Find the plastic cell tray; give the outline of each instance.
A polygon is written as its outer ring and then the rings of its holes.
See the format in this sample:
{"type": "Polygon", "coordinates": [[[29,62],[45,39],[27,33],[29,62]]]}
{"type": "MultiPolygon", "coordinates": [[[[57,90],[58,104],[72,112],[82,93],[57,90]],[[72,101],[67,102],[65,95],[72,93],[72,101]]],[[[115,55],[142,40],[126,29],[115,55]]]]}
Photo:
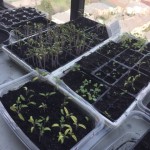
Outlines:
{"type": "MultiPolygon", "coordinates": [[[[94,136],[103,129],[105,124],[103,118],[100,118],[97,113],[97,112],[80,101],[79,102],[77,98],[71,96],[70,94],[65,92],[63,89],[59,88],[59,92],[60,91],[66,95],[71,97],[71,101],[77,105],[80,109],[91,117],[94,121],[94,127],[92,131],[90,132],[80,141],[71,149],[73,150],[80,149],[84,149],[85,147],[85,143],[93,143],[89,145],[91,146],[90,147],[97,141],[99,140],[97,138],[94,142],[93,140],[94,136]]],[[[37,146],[29,139],[17,125],[14,121],[10,116],[0,101],[0,110],[2,118],[3,118],[10,128],[28,149],[34,150],[38,150],[37,146]]],[[[18,89],[26,83],[28,83],[34,77],[38,75],[36,72],[31,72],[31,73],[21,78],[17,79],[13,81],[8,84],[7,83],[1,86],[0,87],[0,94],[1,98],[4,94],[6,94],[10,91],[16,90],[18,89]]],[[[50,81],[43,77],[40,77],[41,81],[45,81],[51,84],[50,81]]]]}

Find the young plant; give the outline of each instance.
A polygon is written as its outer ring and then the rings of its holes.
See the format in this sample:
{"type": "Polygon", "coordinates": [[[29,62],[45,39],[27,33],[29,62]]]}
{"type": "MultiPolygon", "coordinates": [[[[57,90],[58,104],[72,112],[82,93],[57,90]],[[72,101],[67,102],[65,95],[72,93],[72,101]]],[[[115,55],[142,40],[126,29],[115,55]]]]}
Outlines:
{"type": "Polygon", "coordinates": [[[65,107],[61,109],[61,114],[67,119],[69,119],[73,114],[74,113],[70,113],[66,107],[65,107]]]}
{"type": "Polygon", "coordinates": [[[77,138],[73,131],[73,130],[71,126],[67,126],[69,127],[65,129],[63,133],[61,130],[58,134],[58,143],[59,141],[62,145],[65,141],[65,139],[67,139],[71,138],[75,141],[77,142],[77,138]]]}
{"type": "Polygon", "coordinates": [[[10,109],[14,112],[17,113],[19,118],[23,121],[25,121],[25,120],[21,112],[23,109],[28,107],[28,105],[26,104],[22,104],[25,100],[25,98],[21,95],[17,98],[16,103],[11,106],[10,105],[10,109]]]}
{"type": "Polygon", "coordinates": [[[75,125],[76,130],[80,127],[84,129],[86,129],[86,126],[83,124],[79,123],[77,117],[72,115],[71,118],[73,122],[73,125],[75,125]]]}
{"type": "Polygon", "coordinates": [[[68,124],[63,124],[63,126],[60,126],[60,125],[56,123],[51,126],[53,127],[57,127],[61,130],[58,132],[58,143],[59,141],[62,145],[64,143],[65,139],[69,139],[70,137],[74,139],[76,142],[77,140],[77,138],[73,131],[72,127],[68,124]]]}
{"type": "Polygon", "coordinates": [[[33,133],[33,131],[37,128],[39,131],[39,141],[41,141],[42,136],[43,138],[44,133],[51,131],[51,129],[50,128],[46,126],[46,124],[49,120],[49,116],[48,116],[45,118],[41,116],[40,117],[39,119],[34,119],[33,116],[30,116],[29,120],[28,120],[32,125],[30,129],[30,132],[33,133]]]}
{"type": "Polygon", "coordinates": [[[75,64],[73,68],[72,67],[72,71],[80,71],[80,66],[81,68],[80,64],[75,64]]]}
{"type": "Polygon", "coordinates": [[[56,128],[60,128],[59,129],[61,132],[64,128],[69,126],[70,125],[66,124],[66,121],[64,117],[62,115],[59,121],[59,123],[55,123],[51,126],[53,127],[56,128]]]}
{"type": "Polygon", "coordinates": [[[40,95],[47,99],[51,96],[56,94],[56,92],[48,92],[44,93],[39,93],[39,95],[40,95]]]}
{"type": "Polygon", "coordinates": [[[85,79],[82,83],[82,84],[78,90],[76,92],[81,95],[81,96],[86,98],[90,101],[92,102],[96,101],[97,98],[101,91],[101,87],[103,87],[103,84],[94,83],[93,85],[91,80],[89,80],[85,79]],[[91,86],[91,87],[89,90],[88,87],[91,86]]]}
{"type": "Polygon", "coordinates": [[[46,106],[48,105],[42,102],[40,106],[38,107],[42,109],[43,109],[44,113],[48,107],[46,106]]]}
{"type": "Polygon", "coordinates": [[[23,87],[24,91],[25,91],[25,95],[28,96],[28,95],[32,96],[33,96],[34,90],[27,89],[29,88],[27,87],[23,87]],[[31,94],[32,95],[30,95],[30,94],[31,94]]]}
{"type": "Polygon", "coordinates": [[[135,91],[136,90],[134,86],[135,81],[138,80],[141,75],[142,74],[138,74],[134,76],[129,76],[127,80],[125,81],[124,86],[125,87],[127,87],[131,85],[132,89],[135,91]]]}

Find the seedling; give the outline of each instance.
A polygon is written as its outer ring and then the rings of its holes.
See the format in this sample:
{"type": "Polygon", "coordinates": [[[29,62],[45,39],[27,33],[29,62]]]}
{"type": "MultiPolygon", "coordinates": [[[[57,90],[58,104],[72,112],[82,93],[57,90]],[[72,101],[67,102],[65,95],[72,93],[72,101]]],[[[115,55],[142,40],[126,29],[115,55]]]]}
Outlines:
{"type": "Polygon", "coordinates": [[[28,105],[24,104],[21,103],[25,101],[25,99],[21,94],[17,99],[15,104],[14,104],[11,106],[10,107],[11,110],[18,114],[18,116],[22,121],[26,121],[25,120],[22,114],[21,113],[21,112],[23,109],[28,107],[28,105]]]}
{"type": "Polygon", "coordinates": [[[71,116],[72,122],[73,120],[73,125],[75,125],[76,129],[76,130],[80,127],[84,129],[86,129],[85,125],[82,124],[78,122],[78,120],[76,116],[71,116]]]}
{"type": "Polygon", "coordinates": [[[30,90],[30,89],[28,89],[28,87],[23,87],[24,91],[25,91],[25,95],[27,96],[30,95],[29,97],[31,98],[31,97],[33,97],[34,90],[30,90]],[[30,94],[31,94],[31,95],[30,94]]]}
{"type": "Polygon", "coordinates": [[[48,116],[45,118],[41,116],[40,117],[39,119],[34,119],[33,116],[30,116],[29,120],[28,120],[32,125],[30,129],[30,132],[33,133],[33,132],[35,129],[35,128],[39,129],[39,141],[41,141],[41,139],[43,136],[45,132],[51,131],[51,129],[50,128],[46,126],[46,124],[49,120],[49,116],[48,116]]]}
{"type": "Polygon", "coordinates": [[[77,140],[77,138],[73,131],[72,127],[68,124],[58,124],[56,123],[51,126],[53,127],[58,127],[60,130],[58,134],[58,143],[59,141],[62,145],[64,143],[65,139],[69,139],[70,137],[74,139],[76,142],[77,140]]]}
{"type": "Polygon", "coordinates": [[[130,48],[131,44],[132,46],[135,50],[143,51],[142,50],[144,49],[140,48],[145,44],[146,40],[146,38],[138,38],[136,42],[132,42],[133,40],[134,39],[126,35],[123,35],[121,38],[122,46],[126,48],[130,48]]]}
{"type": "Polygon", "coordinates": [[[46,98],[47,99],[51,96],[56,94],[56,92],[49,92],[45,93],[40,93],[38,94],[46,98]]]}
{"type": "Polygon", "coordinates": [[[61,108],[61,113],[64,117],[65,115],[65,119],[66,117],[67,119],[71,117],[73,114],[72,112],[71,114],[65,106],[62,110],[61,108]]]}
{"type": "Polygon", "coordinates": [[[96,101],[97,98],[101,91],[101,87],[105,86],[102,84],[94,83],[93,85],[91,80],[89,80],[85,79],[82,83],[82,84],[78,90],[76,92],[79,94],[81,94],[81,96],[86,98],[90,101],[94,101],[92,102],[96,101]],[[91,87],[89,90],[88,87],[91,86],[91,87]]]}
{"type": "Polygon", "coordinates": [[[42,102],[40,106],[39,107],[39,108],[43,109],[44,113],[45,112],[47,108],[47,104],[46,104],[42,102]]]}
{"type": "Polygon", "coordinates": [[[78,64],[75,64],[73,68],[72,67],[72,71],[80,71],[80,67],[82,67],[78,64]]]}
{"type": "Polygon", "coordinates": [[[135,81],[138,79],[140,79],[138,78],[142,75],[140,74],[138,74],[134,76],[129,76],[127,80],[125,81],[124,86],[125,87],[129,86],[130,84],[132,88],[134,91],[136,90],[134,86],[135,81]]]}

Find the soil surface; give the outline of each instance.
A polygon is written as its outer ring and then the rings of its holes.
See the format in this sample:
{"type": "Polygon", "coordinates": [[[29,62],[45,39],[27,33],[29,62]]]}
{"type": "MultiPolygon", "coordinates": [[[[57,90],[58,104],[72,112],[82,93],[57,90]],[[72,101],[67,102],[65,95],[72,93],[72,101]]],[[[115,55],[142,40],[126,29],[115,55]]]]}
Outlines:
{"type": "Polygon", "coordinates": [[[7,94],[6,94],[0,99],[6,109],[16,123],[31,140],[34,143],[42,150],[68,150],[72,147],[77,143],[72,137],[68,138],[65,138],[64,142],[62,145],[58,140],[58,133],[60,132],[64,133],[67,128],[68,127],[62,127],[61,130],[57,127],[52,127],[52,125],[56,123],[60,124],[60,120],[64,120],[65,121],[61,123],[71,125],[73,131],[76,136],[78,141],[79,141],[88,133],[94,128],[94,123],[87,114],[85,114],[81,108],[72,102],[71,102],[69,98],[66,97],[50,85],[44,82],[38,81],[33,81],[35,82],[31,82],[27,83],[19,89],[14,91],[11,91],[7,94]],[[34,120],[35,119],[41,119],[42,117],[47,118],[45,117],[49,116],[49,120],[43,124],[44,127],[48,127],[52,130],[45,132],[40,138],[40,130],[36,124],[35,127],[32,133],[31,134],[31,129],[32,125],[29,121],[30,116],[32,116],[34,120]],[[17,113],[11,110],[10,108],[13,104],[17,104],[16,102],[18,98],[21,95],[26,99],[21,102],[21,104],[26,105],[28,105],[28,107],[23,108],[19,111],[23,116],[25,121],[23,121],[18,117],[17,113]],[[64,112],[64,107],[68,109],[69,114],[77,117],[78,121],[78,123],[84,124],[86,128],[86,129],[81,128],[83,127],[77,127],[77,129],[73,123],[73,122],[69,116],[67,118],[65,111],[64,112]],[[46,97],[41,95],[40,93],[51,93],[51,95],[46,97]],[[47,108],[40,107],[42,104],[46,104],[47,108]],[[33,102],[37,103],[34,105],[30,104],[29,103],[33,102]],[[88,119],[88,121],[86,117],[90,118],[88,119]]]}

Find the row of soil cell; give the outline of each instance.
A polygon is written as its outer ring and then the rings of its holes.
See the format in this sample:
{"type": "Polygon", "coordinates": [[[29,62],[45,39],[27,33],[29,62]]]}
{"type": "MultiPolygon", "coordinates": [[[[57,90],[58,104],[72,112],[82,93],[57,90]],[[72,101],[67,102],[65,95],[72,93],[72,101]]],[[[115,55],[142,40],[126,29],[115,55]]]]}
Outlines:
{"type": "Polygon", "coordinates": [[[126,92],[116,87],[114,87],[108,91],[105,95],[98,99],[96,103],[94,105],[95,108],[102,114],[107,118],[112,121],[114,121],[118,119],[126,110],[132,103],[135,99],[136,98],[126,92]]]}
{"type": "Polygon", "coordinates": [[[0,17],[0,24],[6,28],[9,28],[13,25],[26,21],[31,19],[36,18],[40,16],[41,16],[41,12],[38,11],[34,8],[32,8],[28,7],[30,8],[20,7],[22,8],[14,9],[7,10],[0,12],[1,19],[0,17]]]}
{"type": "Polygon", "coordinates": [[[130,50],[125,50],[125,51],[116,57],[115,60],[129,67],[131,67],[135,66],[138,62],[143,56],[141,53],[130,50]]]}
{"type": "Polygon", "coordinates": [[[103,66],[99,68],[95,71],[94,71],[93,75],[97,78],[101,80],[102,80],[108,84],[113,84],[117,82],[127,71],[128,69],[120,64],[114,61],[109,61],[111,62],[107,63],[103,66]]]}
{"type": "Polygon", "coordinates": [[[108,60],[109,59],[104,56],[96,52],[94,52],[88,56],[82,58],[78,63],[79,66],[80,64],[80,66],[84,71],[88,73],[93,73],[91,72],[98,68],[102,65],[106,63],[108,60]]]}
{"type": "Polygon", "coordinates": [[[110,41],[109,43],[105,45],[101,48],[89,55],[82,58],[78,63],[85,72],[91,73],[97,69],[110,60],[115,57],[119,54],[123,52],[124,50],[120,44],[110,41]]]}
{"type": "Polygon", "coordinates": [[[99,49],[96,51],[102,55],[104,55],[104,56],[109,58],[113,58],[125,50],[126,49],[122,48],[122,46],[118,43],[116,43],[112,41],[110,41],[110,42],[99,49]]]}
{"type": "Polygon", "coordinates": [[[13,27],[11,28],[14,35],[14,38],[17,40],[33,35],[36,33],[41,32],[44,30],[46,30],[46,29],[55,25],[56,25],[55,23],[50,21],[43,17],[40,17],[33,19],[29,21],[25,22],[15,25],[11,26],[13,27]]]}

